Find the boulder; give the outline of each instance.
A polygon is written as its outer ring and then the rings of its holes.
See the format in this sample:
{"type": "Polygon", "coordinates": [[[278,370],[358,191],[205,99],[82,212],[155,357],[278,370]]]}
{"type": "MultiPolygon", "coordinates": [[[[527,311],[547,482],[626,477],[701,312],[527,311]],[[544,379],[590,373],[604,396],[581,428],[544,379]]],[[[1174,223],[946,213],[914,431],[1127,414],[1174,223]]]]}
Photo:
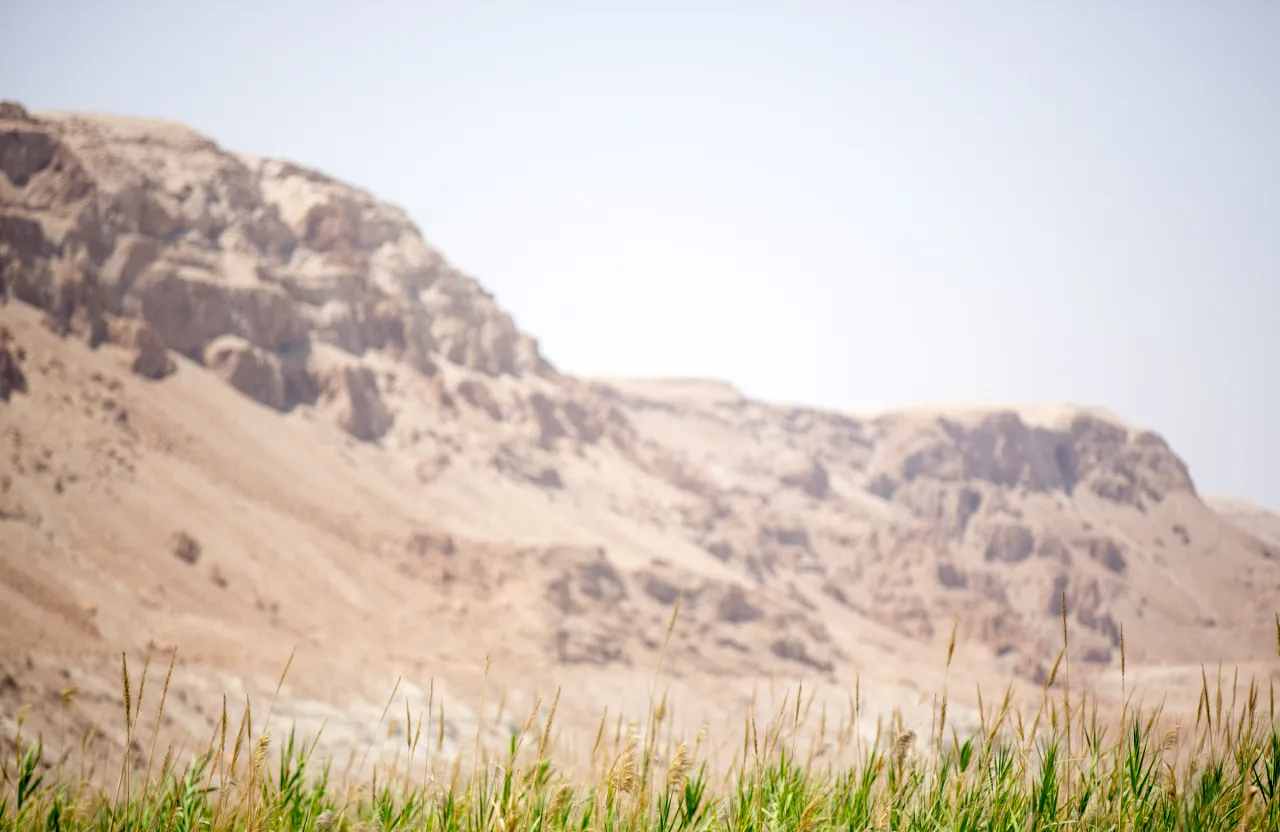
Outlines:
{"type": "Polygon", "coordinates": [[[226,335],[213,340],[204,349],[204,363],[218,377],[249,397],[277,411],[284,410],[286,403],[284,379],[279,358],[238,336],[226,335]]]}
{"type": "Polygon", "coordinates": [[[21,366],[22,361],[26,358],[23,349],[12,342],[11,336],[6,328],[0,326],[0,402],[8,402],[12,394],[16,392],[27,392],[27,381],[21,366]]]}
{"type": "Polygon", "coordinates": [[[142,321],[127,318],[111,317],[108,321],[108,341],[133,351],[133,358],[130,363],[130,368],[133,373],[148,379],[157,380],[163,379],[176,371],[176,363],[169,353],[166,344],[154,329],[142,321]]]}
{"type": "Polygon", "coordinates": [[[320,401],[323,407],[333,412],[335,424],[360,441],[371,442],[382,438],[394,425],[394,417],[381,397],[376,378],[372,370],[365,366],[355,364],[334,367],[320,374],[320,401]]]}

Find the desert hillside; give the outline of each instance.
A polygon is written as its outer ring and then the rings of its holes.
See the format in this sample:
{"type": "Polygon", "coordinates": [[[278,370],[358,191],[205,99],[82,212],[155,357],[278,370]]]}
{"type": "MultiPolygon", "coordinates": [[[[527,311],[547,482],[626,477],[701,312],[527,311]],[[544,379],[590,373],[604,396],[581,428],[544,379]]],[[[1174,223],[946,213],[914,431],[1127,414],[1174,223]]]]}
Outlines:
{"type": "Polygon", "coordinates": [[[297,650],[275,717],[325,729],[327,747],[340,751],[369,741],[396,678],[412,712],[445,701],[447,747],[459,753],[474,734],[479,705],[495,738],[563,686],[557,719],[569,748],[580,731],[588,743],[603,710],[643,714],[662,654],[661,685],[684,724],[737,719],[753,695],[803,684],[824,702],[845,703],[856,689],[868,714],[902,708],[906,721],[928,727],[954,621],[959,643],[948,675],[953,721],[974,723],[975,686],[1040,690],[1062,642],[1062,597],[1066,597],[1072,685],[1093,678],[1103,699],[1117,697],[1122,627],[1128,678],[1194,711],[1202,664],[1280,680],[1274,617],[1280,606],[1280,520],[1262,510],[1200,497],[1185,464],[1157,433],[1096,409],[1071,406],[947,406],[860,415],[754,402],[719,381],[582,379],[557,371],[489,293],[430,246],[403,210],[300,164],[238,154],[181,125],[116,116],[28,112],[8,102],[0,108],[0,414],[0,696],[9,732],[20,704],[49,702],[74,683],[77,726],[118,708],[121,651],[164,665],[178,647],[166,724],[207,737],[223,697],[269,694],[292,650],[297,650]],[[678,598],[678,624],[662,648],[678,598]]]}

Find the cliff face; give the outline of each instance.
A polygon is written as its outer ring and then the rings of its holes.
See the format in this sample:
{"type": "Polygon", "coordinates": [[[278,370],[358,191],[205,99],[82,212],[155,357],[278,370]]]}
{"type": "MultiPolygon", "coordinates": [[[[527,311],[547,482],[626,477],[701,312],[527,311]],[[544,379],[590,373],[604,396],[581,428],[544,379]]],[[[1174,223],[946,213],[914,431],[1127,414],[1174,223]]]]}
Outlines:
{"type": "Polygon", "coordinates": [[[1129,661],[1193,662],[1200,651],[1266,658],[1266,594],[1279,589],[1276,554],[1262,539],[1228,522],[1200,501],[1184,462],[1155,433],[1127,425],[1110,414],[1076,407],[935,408],[859,416],[774,407],[718,391],[692,397],[678,384],[620,382],[607,390],[642,436],[661,436],[668,465],[665,480],[703,497],[714,509],[694,511],[686,533],[718,559],[735,565],[758,586],[796,581],[827,601],[884,625],[908,641],[944,639],[954,619],[967,642],[985,645],[997,668],[1041,681],[1061,641],[1065,598],[1074,659],[1099,668],[1116,664],[1122,624],[1129,661]],[[1248,631],[1249,649],[1233,633],[1248,631]]]}
{"type": "MultiPolygon", "coordinates": [[[[523,335],[476,282],[451,267],[427,244],[402,210],[377,201],[368,193],[291,164],[236,155],[183,126],[122,118],[63,116],[34,119],[15,104],[0,109],[1,167],[0,264],[10,295],[48,311],[52,326],[93,343],[126,342],[144,352],[166,348],[211,367],[244,393],[280,411],[322,399],[340,399],[344,425],[361,439],[379,438],[391,425],[374,379],[351,367],[366,353],[377,350],[429,377],[443,361],[493,376],[553,375],[531,338],[523,335]]],[[[142,360],[138,371],[162,378],[171,366],[142,360]]]]}
{"type": "MultiPolygon", "coordinates": [[[[710,718],[740,705],[758,678],[821,678],[839,692],[859,678],[873,708],[910,707],[936,676],[953,621],[962,643],[951,679],[1000,687],[1012,676],[1042,682],[1062,640],[1064,598],[1074,674],[1103,673],[1117,665],[1121,626],[1131,675],[1144,664],[1192,668],[1215,662],[1274,662],[1273,604],[1280,595],[1280,554],[1263,521],[1225,518],[1201,501],[1185,465],[1158,435],[1085,407],[931,408],[858,415],[758,403],[715,381],[586,381],[555,371],[489,294],[427,244],[404,212],[359,189],[294,164],[235,154],[183,126],[110,116],[30,114],[9,102],[0,111],[0,310],[1,586],[6,644],[38,644],[11,672],[18,698],[78,674],[110,680],[121,649],[162,642],[194,655],[187,682],[196,691],[218,672],[250,673],[281,659],[295,643],[325,657],[309,678],[314,698],[332,703],[374,672],[446,670],[466,695],[487,649],[496,651],[510,687],[581,683],[556,719],[593,731],[602,706],[644,692],[677,599],[681,613],[663,667],[710,718]]],[[[952,717],[963,722],[966,693],[953,693],[952,717]]]]}

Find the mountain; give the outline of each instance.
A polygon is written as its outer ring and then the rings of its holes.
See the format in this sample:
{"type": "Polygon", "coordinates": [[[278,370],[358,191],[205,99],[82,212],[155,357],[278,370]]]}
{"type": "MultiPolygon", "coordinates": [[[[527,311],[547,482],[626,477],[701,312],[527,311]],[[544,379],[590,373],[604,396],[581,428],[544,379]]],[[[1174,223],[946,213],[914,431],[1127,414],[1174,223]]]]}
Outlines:
{"type": "Polygon", "coordinates": [[[268,696],[296,647],[273,718],[324,731],[326,748],[338,752],[382,740],[377,720],[393,687],[412,714],[444,701],[443,753],[462,753],[480,722],[497,741],[562,686],[556,719],[567,747],[594,734],[604,708],[638,717],[666,687],[676,723],[739,726],[758,689],[799,684],[834,709],[858,692],[866,730],[892,708],[923,736],[945,680],[954,724],[975,726],[977,684],[995,698],[1011,679],[1035,701],[1061,645],[1066,600],[1071,685],[1094,680],[1103,703],[1117,703],[1122,628],[1127,678],[1173,691],[1171,703],[1194,710],[1202,665],[1222,664],[1280,680],[1274,617],[1280,592],[1280,520],[1203,500],[1183,462],[1159,435],[1099,409],[1062,405],[954,405],[858,415],[753,401],[720,381],[581,379],[555,369],[489,293],[430,246],[405,212],[350,184],[290,162],[239,155],[182,125],[120,116],[30,112],[8,101],[0,112],[0,451],[0,702],[12,709],[77,686],[71,724],[83,728],[119,708],[120,656],[153,653],[148,695],[176,646],[165,727],[208,737],[223,696],[268,696]],[[954,663],[945,668],[952,623],[958,628],[954,663]]]}

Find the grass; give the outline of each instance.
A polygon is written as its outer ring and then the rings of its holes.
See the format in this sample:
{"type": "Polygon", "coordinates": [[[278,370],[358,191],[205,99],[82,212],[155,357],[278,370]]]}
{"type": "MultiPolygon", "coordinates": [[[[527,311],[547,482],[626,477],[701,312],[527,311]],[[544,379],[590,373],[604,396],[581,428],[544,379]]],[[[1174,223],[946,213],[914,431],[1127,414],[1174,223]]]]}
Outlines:
{"type": "MultiPolygon", "coordinates": [[[[585,776],[553,764],[551,748],[559,691],[543,720],[539,704],[500,754],[476,744],[477,766],[431,758],[443,740],[443,711],[405,714],[404,758],[374,769],[368,780],[345,780],[315,756],[319,735],[303,743],[292,731],[278,740],[264,730],[255,735],[249,706],[236,727],[225,707],[207,747],[180,765],[172,747],[157,761],[157,742],[169,677],[165,679],[145,761],[134,755],[147,731],[140,718],[146,667],[135,690],[122,657],[123,722],[127,741],[114,786],[93,783],[83,764],[72,772],[65,757],[46,761],[42,739],[17,737],[0,786],[0,829],[99,830],[453,830],[614,830],[630,832],[840,830],[1117,830],[1280,830],[1280,732],[1272,683],[1265,693],[1252,681],[1243,699],[1203,676],[1195,725],[1161,730],[1162,712],[1124,704],[1119,720],[1103,725],[1086,692],[1070,697],[1064,612],[1064,642],[1033,714],[1014,711],[1009,688],[998,709],[981,708],[980,728],[961,738],[947,722],[945,684],[928,738],[902,730],[901,719],[878,726],[873,740],[861,740],[857,699],[834,726],[823,712],[807,750],[796,739],[810,712],[801,687],[762,729],[751,715],[744,720],[741,750],[726,771],[714,772],[702,752],[706,728],[690,744],[670,734],[666,698],[651,702],[643,730],[608,731],[602,716],[585,776]],[[821,749],[834,745],[840,753],[824,755],[821,749]]],[[[945,658],[949,669],[954,648],[954,632],[945,658]]]]}

